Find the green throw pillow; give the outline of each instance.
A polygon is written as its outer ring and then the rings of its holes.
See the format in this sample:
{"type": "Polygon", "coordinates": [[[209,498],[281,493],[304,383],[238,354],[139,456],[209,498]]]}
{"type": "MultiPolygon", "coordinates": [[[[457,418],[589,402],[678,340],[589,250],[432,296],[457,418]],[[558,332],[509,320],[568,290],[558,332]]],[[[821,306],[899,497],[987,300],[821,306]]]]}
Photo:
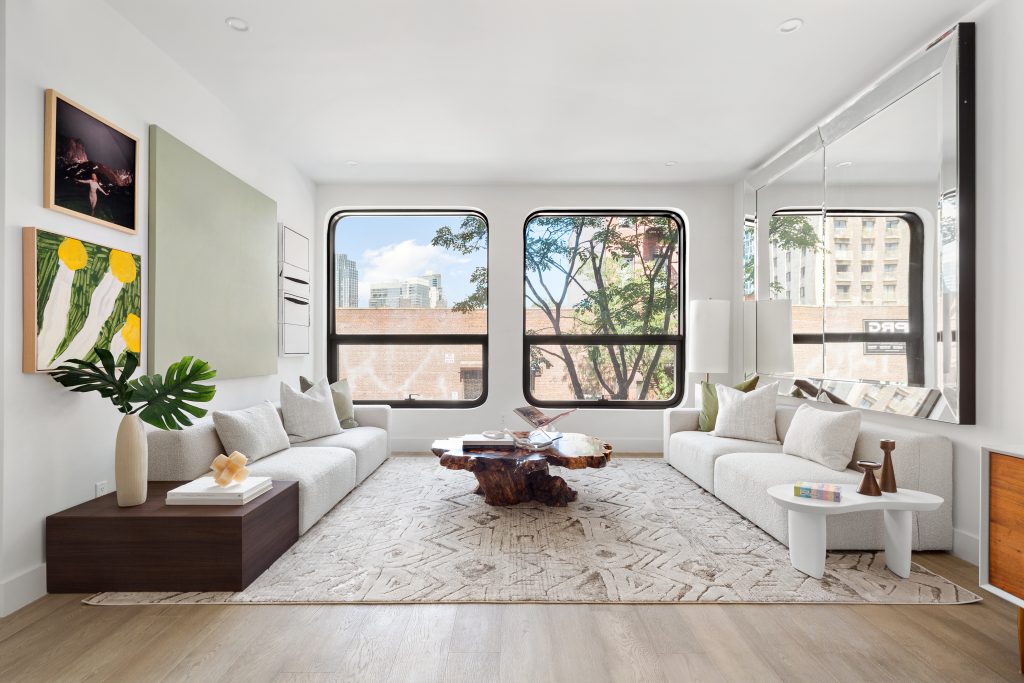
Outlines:
{"type": "MultiPolygon", "coordinates": [[[[719,407],[717,395],[716,385],[701,381],[702,408],[698,418],[698,430],[704,432],[710,432],[715,429],[719,407]]],[[[756,388],[759,379],[757,375],[739,383],[733,387],[741,392],[749,392],[756,388]]]]}
{"type": "MultiPolygon", "coordinates": [[[[354,404],[350,388],[346,378],[330,384],[332,397],[340,425],[344,429],[350,429],[360,426],[354,417],[354,404]]],[[[305,377],[300,375],[300,391],[305,392],[315,384],[305,377]]]]}

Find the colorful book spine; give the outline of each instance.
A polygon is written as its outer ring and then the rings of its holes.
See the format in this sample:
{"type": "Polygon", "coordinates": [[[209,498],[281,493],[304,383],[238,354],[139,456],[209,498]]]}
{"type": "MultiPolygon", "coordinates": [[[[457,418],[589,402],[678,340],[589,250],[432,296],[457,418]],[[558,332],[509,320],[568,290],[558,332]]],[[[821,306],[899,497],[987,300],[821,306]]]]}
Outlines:
{"type": "Polygon", "coordinates": [[[802,482],[797,482],[794,486],[794,495],[797,497],[820,500],[831,502],[840,502],[841,498],[841,486],[834,484],[802,482]]]}

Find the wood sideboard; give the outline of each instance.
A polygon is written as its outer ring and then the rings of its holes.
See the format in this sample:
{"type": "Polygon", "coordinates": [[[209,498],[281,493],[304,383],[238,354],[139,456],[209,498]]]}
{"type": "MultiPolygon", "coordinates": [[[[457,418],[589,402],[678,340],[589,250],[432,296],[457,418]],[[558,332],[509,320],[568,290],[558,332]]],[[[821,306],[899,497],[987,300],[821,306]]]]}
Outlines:
{"type": "Polygon", "coordinates": [[[1021,670],[1024,674],[1024,446],[1003,448],[999,447],[982,447],[980,526],[979,585],[984,589],[1018,606],[1018,638],[1021,670]]]}

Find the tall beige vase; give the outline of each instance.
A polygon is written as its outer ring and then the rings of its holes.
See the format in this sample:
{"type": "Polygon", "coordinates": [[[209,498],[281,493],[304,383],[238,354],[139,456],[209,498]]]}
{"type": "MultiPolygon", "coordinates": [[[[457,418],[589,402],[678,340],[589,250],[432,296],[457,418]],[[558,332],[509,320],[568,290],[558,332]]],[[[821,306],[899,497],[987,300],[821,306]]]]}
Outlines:
{"type": "Polygon", "coordinates": [[[115,456],[115,481],[118,506],[125,507],[138,505],[145,502],[147,497],[148,457],[148,447],[143,422],[137,415],[125,415],[122,419],[117,434],[115,456]]]}

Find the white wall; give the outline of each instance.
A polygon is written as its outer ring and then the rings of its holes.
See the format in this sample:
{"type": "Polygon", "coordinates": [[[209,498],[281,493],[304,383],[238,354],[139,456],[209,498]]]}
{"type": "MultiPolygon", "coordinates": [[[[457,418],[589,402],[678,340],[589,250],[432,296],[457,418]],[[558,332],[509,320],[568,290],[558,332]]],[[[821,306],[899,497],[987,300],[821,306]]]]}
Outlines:
{"type": "MultiPolygon", "coordinates": [[[[411,409],[394,411],[396,451],[424,451],[432,440],[454,434],[500,426],[502,413],[511,427],[517,420],[510,410],[526,403],[522,389],[523,231],[525,218],[538,208],[672,208],[682,211],[688,225],[687,298],[731,298],[734,288],[729,265],[732,255],[732,191],[731,187],[498,185],[452,186],[421,184],[413,185],[330,185],[317,188],[317,232],[313,243],[319,271],[326,272],[326,227],[331,214],[342,208],[473,207],[487,215],[490,228],[490,319],[489,397],[482,407],[464,410],[437,410],[411,409]]],[[[619,451],[661,451],[661,410],[579,410],[559,424],[564,429],[592,433],[611,441],[619,451]]],[[[322,279],[315,288],[317,317],[314,334],[317,363],[325,362],[326,284],[322,279]]],[[[321,374],[326,370],[321,364],[316,370],[321,374]]]]}
{"type": "MultiPolygon", "coordinates": [[[[4,152],[6,168],[3,253],[3,411],[5,418],[2,455],[0,594],[4,597],[0,613],[8,613],[44,593],[43,523],[45,516],[93,497],[95,481],[113,482],[113,444],[119,414],[97,395],[71,395],[45,376],[21,374],[21,288],[20,240],[22,226],[37,226],[146,255],[148,124],[157,124],[278,202],[279,219],[309,235],[313,228],[314,185],[292,166],[269,150],[268,143],[101,0],[8,0],[3,22],[7,45],[4,152]],[[43,92],[51,87],[122,126],[140,138],[139,212],[142,232],[132,237],[42,208],[43,92]]],[[[278,376],[219,382],[214,407],[237,407],[278,395],[278,376]]],[[[298,374],[313,367],[310,359],[281,359],[279,376],[294,383],[298,374]]],[[[231,335],[230,328],[210,333],[231,335]]]]}
{"type": "Polygon", "coordinates": [[[977,564],[980,493],[980,446],[1024,443],[1024,423],[1021,419],[1023,402],[1018,387],[1022,357],[1019,340],[1024,339],[1024,316],[1020,315],[1020,292],[1024,290],[1024,268],[1020,268],[1024,247],[1024,232],[1020,228],[1021,189],[1024,185],[1024,125],[1024,94],[1019,85],[1024,76],[1024,48],[1015,29],[1024,25],[1024,4],[1015,0],[1005,0],[984,6],[977,15],[966,18],[977,23],[977,330],[977,426],[960,426],[870,412],[871,420],[944,435],[954,442],[954,554],[977,564]]]}

